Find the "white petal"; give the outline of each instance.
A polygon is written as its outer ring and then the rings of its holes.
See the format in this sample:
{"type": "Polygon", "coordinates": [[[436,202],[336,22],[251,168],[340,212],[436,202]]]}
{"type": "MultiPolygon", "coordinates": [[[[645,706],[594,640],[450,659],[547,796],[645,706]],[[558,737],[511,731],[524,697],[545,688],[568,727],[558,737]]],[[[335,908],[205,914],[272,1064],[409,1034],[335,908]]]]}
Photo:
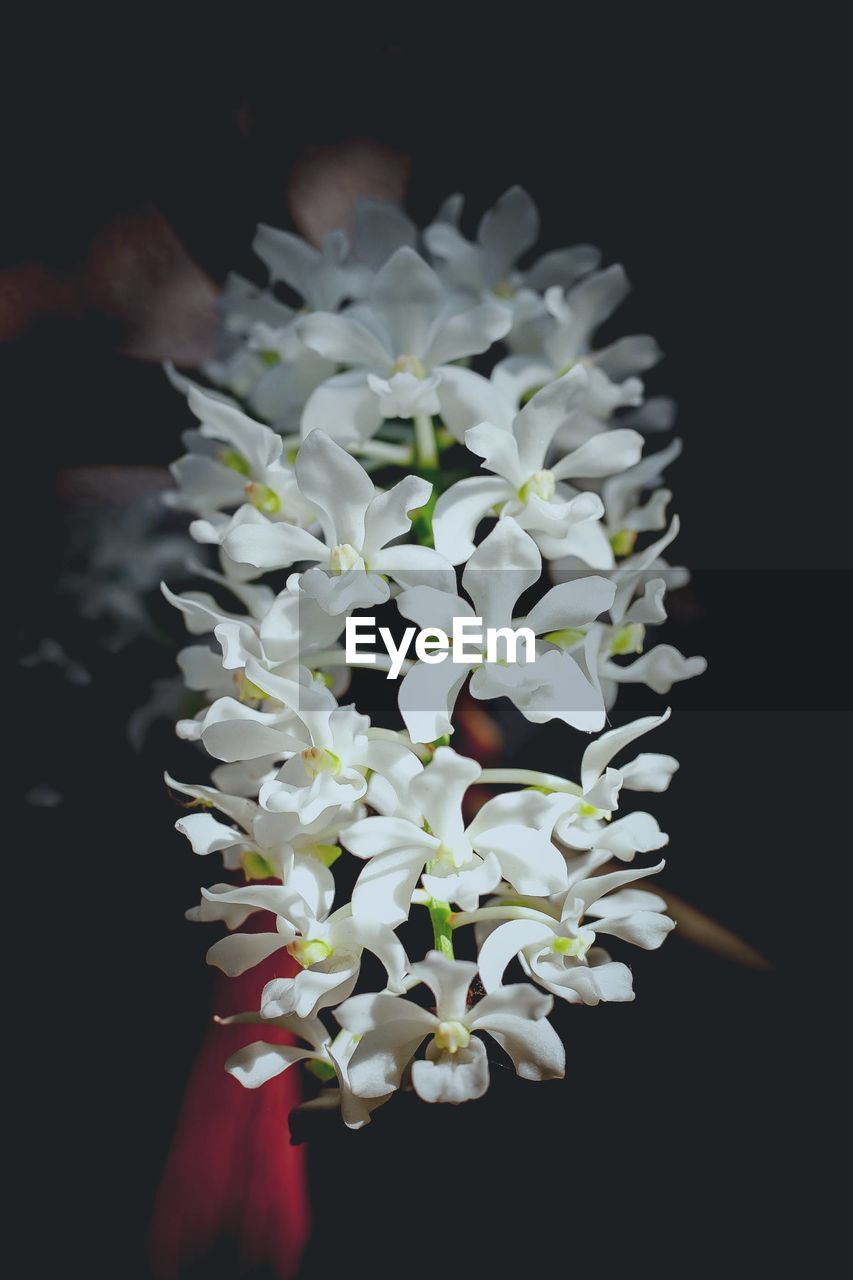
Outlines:
{"type": "MultiPolygon", "coordinates": [[[[393,850],[423,848],[428,851],[435,849],[437,845],[436,839],[410,821],[396,817],[372,816],[360,820],[343,829],[340,834],[341,841],[355,856],[365,859],[389,852],[393,850]]],[[[429,851],[423,857],[430,856],[429,851]]]]}
{"type": "Polygon", "coordinates": [[[565,1050],[559,1037],[546,1018],[530,1020],[505,1014],[491,1014],[477,1019],[477,1028],[488,1032],[507,1053],[512,1060],[518,1075],[524,1079],[537,1081],[561,1078],[565,1075],[565,1050]]]}
{"type": "Polygon", "coordinates": [[[324,1008],[334,1007],[351,995],[357,981],[360,968],[360,959],[347,954],[334,954],[329,960],[302,970],[292,979],[276,979],[266,985],[261,997],[261,1012],[266,1019],[292,1013],[301,1018],[313,1018],[324,1008]]]}
{"type": "Polygon", "coordinates": [[[303,439],[316,430],[321,430],[340,443],[371,439],[383,421],[378,399],[370,387],[363,371],[351,370],[327,379],[317,387],[308,398],[301,419],[301,431],[303,439]]]}
{"type": "Polygon", "coordinates": [[[443,365],[441,371],[441,381],[438,390],[442,420],[455,439],[462,442],[468,429],[484,421],[507,429],[511,426],[515,405],[500,392],[488,379],[464,367],[443,365]]]}
{"type": "Polygon", "coordinates": [[[644,441],[639,433],[626,429],[615,429],[594,437],[555,464],[551,469],[556,479],[580,478],[591,478],[614,475],[635,465],[640,460],[644,441]]]}
{"type": "Polygon", "coordinates": [[[513,498],[513,491],[501,476],[476,476],[457,482],[440,495],[434,510],[432,524],[436,549],[452,564],[460,564],[467,560],[475,549],[473,540],[478,526],[493,507],[513,498]]]}
{"type": "Polygon", "coordinates": [[[628,665],[607,662],[602,669],[602,675],[623,683],[643,683],[660,695],[668,693],[674,683],[693,678],[703,673],[707,668],[707,660],[702,656],[685,657],[675,647],[666,644],[656,646],[628,665]]]}
{"type": "Polygon", "coordinates": [[[620,728],[604,733],[586,748],[582,761],[581,782],[584,792],[588,791],[614,757],[626,746],[639,737],[666,721],[671,713],[668,708],[661,716],[644,717],[620,728]]]}
{"type": "Polygon", "coordinates": [[[429,853],[428,849],[421,845],[407,848],[399,848],[371,857],[360,874],[353,890],[352,901],[354,913],[387,925],[394,928],[408,918],[411,905],[411,897],[429,853]]]}
{"type": "Polygon", "coordinates": [[[442,746],[435,751],[428,767],[413,780],[411,787],[412,797],[428,821],[432,832],[442,842],[452,848],[465,831],[461,809],[463,797],[469,786],[480,776],[481,768],[476,761],[460,755],[451,748],[442,746]]]}
{"type": "Polygon", "coordinates": [[[287,568],[300,560],[325,561],[328,556],[328,548],[308,531],[286,522],[241,524],[227,534],[223,542],[226,553],[239,564],[249,564],[259,569],[268,570],[287,568]]]}
{"type": "Polygon", "coordinates": [[[349,544],[357,549],[362,547],[365,531],[365,513],[375,494],[375,488],[368,475],[356,460],[322,431],[313,431],[302,444],[296,462],[296,473],[301,493],[320,511],[326,537],[330,545],[349,544]]]}
{"type": "Polygon", "coordinates": [[[564,910],[572,914],[571,899],[582,903],[581,915],[595,903],[611,891],[624,885],[660,872],[665,867],[665,861],[661,860],[658,864],[648,868],[633,868],[623,871],[613,872],[579,881],[572,885],[567,898],[564,910]]]}
{"type": "Polygon", "coordinates": [[[563,582],[550,589],[531,611],[523,621],[523,625],[530,627],[536,635],[543,635],[551,631],[584,626],[609,609],[613,601],[615,590],[614,583],[598,575],[590,575],[571,581],[563,582]]]}
{"type": "Polygon", "coordinates": [[[225,1070],[231,1074],[246,1088],[255,1089],[280,1074],[295,1062],[318,1057],[315,1052],[288,1045],[275,1045],[258,1041],[240,1050],[229,1058],[225,1064],[225,1070]]]}
{"type": "Polygon", "coordinates": [[[355,915],[340,922],[334,929],[334,944],[345,949],[350,943],[368,949],[379,959],[387,971],[390,989],[403,992],[402,980],[408,965],[408,961],[405,951],[391,928],[373,920],[355,915]]]}
{"type": "Polygon", "coordinates": [[[534,541],[513,519],[507,518],[501,520],[470,557],[462,576],[462,583],[473,603],[476,615],[482,618],[484,628],[510,625],[516,600],[531,586],[538,582],[541,572],[541,557],[534,541]]]}
{"type": "Polygon", "coordinates": [[[537,944],[548,945],[555,932],[545,924],[529,920],[512,920],[500,925],[490,933],[480,948],[478,959],[478,967],[482,982],[487,992],[492,992],[500,988],[505,970],[512,959],[526,947],[537,944]]]}
{"type": "Polygon", "coordinates": [[[306,346],[333,363],[363,365],[384,371],[393,363],[394,355],[385,348],[376,335],[356,320],[348,316],[324,312],[316,312],[300,318],[296,323],[299,335],[306,346]]]}
{"type": "Polygon", "coordinates": [[[509,308],[499,304],[485,303],[478,306],[451,316],[442,322],[437,334],[433,338],[425,357],[428,367],[443,367],[456,360],[486,351],[509,331],[512,321],[512,314],[509,308]]]}
{"type": "Polygon", "coordinates": [[[566,867],[564,858],[545,833],[522,825],[508,825],[493,828],[479,834],[475,845],[480,854],[494,853],[498,860],[504,878],[522,894],[539,895],[553,895],[566,889],[566,867]]]}
{"type": "Polygon", "coordinates": [[[679,767],[679,762],[672,756],[655,753],[640,753],[634,760],[620,769],[625,790],[653,792],[661,793],[667,790],[673,775],[679,767]]]}
{"type": "Polygon", "coordinates": [[[417,981],[425,983],[435,995],[437,1007],[437,1017],[441,1020],[460,1020],[467,1023],[466,1002],[468,989],[477,972],[476,964],[466,961],[451,959],[434,950],[428,953],[424,960],[410,966],[410,973],[417,981]]]}
{"type": "Polygon", "coordinates": [[[411,248],[403,247],[395,252],[377,274],[371,293],[371,305],[382,319],[394,343],[394,355],[408,354],[421,358],[426,354],[434,321],[447,302],[447,294],[437,275],[427,263],[411,248]]]}
{"type": "Polygon", "coordinates": [[[448,658],[440,664],[417,663],[409,670],[401,683],[398,698],[399,709],[409,736],[414,743],[430,743],[445,735],[453,734],[452,714],[456,699],[468,675],[468,668],[454,663],[448,658]]]}
{"type": "Polygon", "coordinates": [[[468,449],[483,459],[485,468],[506,480],[513,490],[518,490],[527,478],[527,473],[523,472],[519,456],[518,445],[514,434],[487,422],[483,422],[467,431],[465,435],[465,444],[468,449]]]}
{"type": "Polygon", "coordinates": [[[595,934],[609,934],[647,950],[654,950],[661,946],[666,937],[675,928],[675,921],[663,914],[649,911],[640,911],[624,917],[614,917],[608,916],[602,921],[597,921],[595,925],[595,934]]]}
{"type": "Polygon", "coordinates": [[[434,1039],[428,1047],[425,1059],[416,1061],[412,1068],[412,1082],[416,1092],[423,1101],[433,1103],[440,1102],[456,1104],[481,1097],[489,1087],[489,1075],[487,1055],[482,1041],[473,1036],[466,1048],[460,1048],[452,1054],[439,1048],[434,1039]]]}
{"type": "Polygon", "coordinates": [[[229,935],[215,943],[207,952],[207,962],[219,968],[229,977],[237,977],[287,945],[292,939],[281,933],[269,934],[238,934],[229,935]]]}
{"type": "Polygon", "coordinates": [[[193,852],[204,855],[224,850],[246,842],[245,833],[219,822],[208,813],[195,813],[179,819],[175,824],[175,828],[189,840],[193,852]]]}
{"type": "Polygon", "coordinates": [[[384,547],[393,540],[406,534],[411,527],[410,512],[426,504],[432,492],[432,485],[422,478],[410,474],[390,489],[375,496],[370,502],[365,515],[365,529],[363,541],[363,552],[365,560],[369,562],[372,553],[384,547]]]}

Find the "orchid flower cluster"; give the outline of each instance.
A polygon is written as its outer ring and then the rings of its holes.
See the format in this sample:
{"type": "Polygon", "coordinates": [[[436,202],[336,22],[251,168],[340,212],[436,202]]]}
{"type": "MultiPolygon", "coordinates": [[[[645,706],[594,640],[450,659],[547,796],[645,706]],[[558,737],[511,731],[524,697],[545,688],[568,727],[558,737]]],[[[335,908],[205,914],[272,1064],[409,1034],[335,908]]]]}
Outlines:
{"type": "Polygon", "coordinates": [[[639,335],[598,348],[594,335],[628,291],[622,267],[599,268],[599,253],[587,244],[530,259],[539,217],[527,193],[514,187],[483,217],[473,241],[461,231],[462,198],[450,198],[422,234],[396,206],[363,200],[351,235],[336,230],[317,249],[289,233],[261,225],[253,247],[270,274],[265,288],[231,277],[223,294],[220,356],[205,367],[206,388],[171,370],[199,425],[187,433],[171,504],[192,514],[191,536],[216,551],[207,591],[165,592],[196,639],[177,660],[199,710],[176,727],[217,761],[209,786],[166,780],[189,804],[176,826],[199,855],[219,854],[232,879],[206,888],[189,918],[226,926],[207,960],[234,977],[276,954],[292,959],[263,989],[259,1007],[235,1019],[289,1032],[291,1043],[254,1042],[225,1064],[240,1083],[254,1089],[298,1061],[308,1064],[354,1129],[403,1085],[430,1102],[476,1099],[489,1087],[486,1043],[497,1042],[523,1079],[563,1076],[565,1050],[548,1017],[556,1000],[589,1005],[633,999],[631,970],[605,950],[602,939],[657,949],[673,926],[660,895],[633,885],[664,867],[633,865],[669,841],[651,813],[620,809],[625,793],[666,791],[678,762],[666,754],[624,752],[670,713],[602,732],[620,683],[645,683],[660,695],[705,667],[666,644],[646,646],[647,629],[665,620],[665,590],[686,577],[662,558],[678,529],[662,477],[680,442],[643,457],[644,436],[671,426],[670,402],[645,398],[640,374],[660,358],[654,340],[639,335]],[[345,697],[355,665],[363,682],[382,681],[392,670],[380,653],[348,662],[342,636],[355,611],[381,608],[417,625],[427,639],[455,618],[477,618],[505,638],[502,648],[445,661],[426,643],[397,665],[400,729],[376,726],[345,697]],[[456,702],[465,686],[474,700],[506,699],[534,725],[557,719],[588,737],[577,778],[519,768],[486,768],[451,747],[456,702]],[[420,921],[431,924],[433,948],[419,958],[411,954],[420,921]],[[524,625],[536,639],[531,651],[511,650],[507,634],[524,625]],[[357,990],[366,953],[368,975],[385,974],[382,991],[357,990]],[[264,913],[261,932],[240,928],[253,913],[264,913]]]}

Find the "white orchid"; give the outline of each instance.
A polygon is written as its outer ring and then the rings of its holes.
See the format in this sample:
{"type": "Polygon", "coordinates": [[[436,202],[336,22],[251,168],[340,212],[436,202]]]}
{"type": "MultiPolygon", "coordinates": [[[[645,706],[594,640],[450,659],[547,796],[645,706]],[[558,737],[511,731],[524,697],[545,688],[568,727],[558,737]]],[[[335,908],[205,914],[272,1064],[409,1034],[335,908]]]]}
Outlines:
{"type": "Polygon", "coordinates": [[[200,421],[199,431],[188,433],[186,439],[192,451],[173,465],[172,471],[179,488],[178,494],[168,495],[172,505],[194,512],[198,517],[191,530],[197,541],[219,543],[231,520],[220,513],[236,508],[274,522],[286,522],[298,525],[310,524],[315,518],[314,510],[301,499],[293,468],[283,460],[283,441],[277,433],[246,415],[231,403],[189,384],[188,404],[200,421]]]}
{"type": "Polygon", "coordinates": [[[233,1054],[225,1063],[225,1069],[246,1088],[255,1089],[279,1075],[295,1062],[307,1063],[321,1079],[335,1078],[343,1121],[350,1129],[358,1129],[370,1122],[370,1113],[390,1097],[390,1093],[383,1097],[364,1099],[356,1097],[351,1088],[348,1071],[349,1063],[359,1038],[343,1028],[333,1039],[319,1018],[284,1016],[273,1019],[261,1019],[256,1013],[218,1019],[224,1025],[264,1021],[268,1025],[300,1038],[310,1046],[307,1050],[297,1046],[256,1041],[233,1054]]]}
{"type": "MultiPolygon", "coordinates": [[[[327,914],[331,909],[336,888],[330,868],[342,852],[338,843],[340,830],[364,815],[363,807],[356,805],[343,807],[330,814],[323,813],[311,823],[303,823],[295,813],[272,814],[266,811],[254,800],[222,792],[215,788],[179,783],[166,774],[166,782],[171,789],[194,799],[202,808],[179,819],[175,826],[188,840],[194,852],[203,856],[219,852],[226,870],[241,870],[249,880],[275,878],[300,895],[315,914],[327,914]],[[232,821],[224,823],[210,811],[215,810],[232,821]]],[[[187,918],[198,920],[226,919],[231,927],[237,927],[252,911],[248,908],[230,908],[218,915],[215,902],[203,900],[200,906],[191,910],[187,918]]]]}
{"type": "Polygon", "coordinates": [[[539,214],[529,194],[519,186],[512,186],[480,220],[474,243],[465,239],[458,226],[463,207],[463,197],[457,194],[444,203],[439,215],[424,233],[425,242],[432,256],[438,260],[440,275],[453,287],[478,296],[498,298],[506,305],[518,308],[524,314],[538,310],[539,293],[554,285],[568,287],[599,264],[600,254],[593,246],[579,245],[545,254],[530,269],[521,269],[518,261],[535,245],[539,229],[539,214]]]}
{"type": "Polygon", "coordinates": [[[484,459],[484,468],[493,475],[462,480],[442,494],[436,505],[433,523],[436,548],[456,564],[467,559],[473,551],[473,537],[478,525],[488,513],[511,517],[534,537],[544,556],[550,559],[574,555],[596,568],[610,568],[614,554],[597,519],[605,512],[599,496],[566,488],[565,480],[613,475],[633,466],[640,457],[643,441],[639,434],[630,430],[615,430],[605,437],[596,437],[546,468],[546,462],[554,436],[586,394],[587,374],[579,367],[539,392],[515,417],[510,430],[485,422],[466,431],[465,446],[484,459]]]}
{"type": "Polygon", "coordinates": [[[404,212],[378,200],[358,203],[351,232],[333,231],[315,248],[291,233],[261,226],[254,247],[270,273],[266,288],[231,276],[221,299],[222,329],[206,374],[221,391],[204,391],[171,367],[167,373],[199,420],[176,467],[172,507],[192,514],[191,535],[214,560],[194,565],[204,590],[162,590],[194,638],[177,660],[197,712],[178,721],[177,733],[216,760],[209,786],[166,781],[191,802],[175,824],[199,855],[221,854],[224,872],[186,915],[227,928],[207,958],[231,976],[285,951],[295,962],[265,984],[257,1009],[223,1020],[297,1037],[300,1045],[259,1040],[234,1053],[226,1068],[249,1089],[302,1061],[326,1085],[319,1105],[340,1104],[345,1124],[357,1129],[407,1078],[427,1101],[459,1102],[482,1095],[489,1080],[484,1035],[506,1050],[523,1079],[561,1077],[565,1053],[547,1018],[555,996],[569,1004],[633,1000],[631,972],[600,945],[658,947],[673,926],[661,897],[633,884],[664,866],[612,868],[663,849],[670,840],[651,813],[620,808],[629,791],[664,792],[678,764],[671,756],[645,752],[621,765],[620,754],[670,713],[600,732],[583,750],[579,780],[537,768],[484,766],[448,746],[463,685],[479,703],[501,698],[506,715],[598,734],[622,683],[643,682],[659,693],[705,668],[703,660],[648,641],[666,615],[665,592],[688,578],[663,558],[678,529],[663,476],[681,442],[642,459],[643,432],[671,425],[671,402],[646,398],[640,377],[661,355],[653,339],[635,336],[596,350],[594,334],[628,290],[621,266],[598,271],[599,253],[585,244],[528,261],[539,217],[527,193],[512,187],[483,218],[472,242],[460,231],[461,196],[446,201],[422,238],[404,212]],[[385,723],[386,701],[371,722],[358,680],[350,703],[340,700],[358,666],[400,682],[395,704],[406,730],[385,723]],[[434,950],[412,964],[406,953],[422,912],[432,926],[434,950]],[[388,974],[384,991],[370,992],[367,950],[388,974]],[[478,963],[453,958],[459,936],[477,946],[478,963]],[[433,990],[435,1009],[406,994],[423,982],[433,990]],[[242,931],[247,919],[268,911],[266,932],[242,931]],[[525,982],[503,985],[508,965],[517,959],[525,982]],[[322,1020],[332,1012],[343,1029],[333,1037],[322,1020]],[[381,619],[351,615],[387,605],[381,619]],[[478,971],[487,995],[470,990],[478,971]]]}
{"type": "Polygon", "coordinates": [[[654,340],[647,336],[634,336],[621,339],[608,348],[593,351],[593,338],[596,331],[620,305],[631,289],[623,267],[617,264],[589,274],[568,286],[555,281],[543,291],[543,306],[525,325],[514,332],[511,341],[515,355],[502,367],[528,386],[540,385],[562,375],[579,360],[595,363],[605,374],[619,382],[628,376],[653,366],[660,358],[660,350],[654,340]]]}
{"type": "Polygon", "coordinates": [[[408,794],[423,816],[420,824],[402,817],[380,816],[362,818],[340,832],[342,841],[351,852],[367,861],[352,894],[353,912],[396,926],[408,917],[414,891],[419,879],[430,898],[470,908],[504,878],[521,893],[549,894],[559,892],[566,883],[565,861],[550,838],[556,823],[571,802],[566,796],[546,796],[529,792],[495,798],[484,805],[467,828],[461,812],[465,792],[481,775],[480,765],[445,746],[437,749],[429,766],[412,780],[408,794]]]}
{"type": "Polygon", "coordinates": [[[339,706],[333,694],[322,683],[291,680],[269,674],[251,661],[247,665],[247,678],[288,713],[280,729],[261,720],[263,713],[255,713],[260,722],[247,729],[245,716],[237,726],[220,727],[212,743],[210,729],[204,740],[212,754],[245,751],[272,754],[277,750],[290,756],[275,776],[260,787],[260,803],[273,813],[294,812],[307,824],[314,821],[327,811],[359,801],[367,792],[369,772],[379,775],[385,784],[385,795],[399,796],[399,804],[423,766],[409,745],[371,734],[369,717],[359,714],[352,705],[339,706]]]}
{"type": "Polygon", "coordinates": [[[234,694],[240,700],[256,707],[263,698],[263,693],[244,676],[246,664],[250,659],[268,670],[297,677],[300,663],[322,666],[337,656],[331,650],[344,628],[344,618],[328,613],[297,589],[288,588],[275,597],[265,591],[262,607],[247,615],[232,614],[222,610],[211,597],[203,593],[190,592],[177,596],[163,584],[161,588],[166,599],[183,614],[188,630],[195,635],[212,634],[219,648],[218,653],[207,646],[191,646],[181,651],[178,661],[189,689],[206,693],[211,700],[223,695],[234,694]]]}
{"type": "Polygon", "coordinates": [[[319,428],[340,440],[367,439],[374,435],[385,418],[436,414],[441,409],[441,383],[450,362],[482,352],[506,333],[511,319],[506,309],[492,302],[466,308],[447,291],[431,267],[411,248],[401,247],[390,258],[374,278],[367,301],[342,314],[315,312],[297,322],[303,343],[329,361],[352,367],[321,384],[307,402],[301,425],[305,435],[319,428]]]}
{"type": "Polygon", "coordinates": [[[338,1008],[335,1015],[343,1028],[361,1037],[349,1062],[349,1082],[356,1095],[365,1098],[383,1097],[400,1086],[402,1074],[424,1040],[429,1039],[425,1057],[412,1064],[411,1083],[424,1101],[459,1103],[479,1097],[488,1089],[489,1077],[486,1049],[479,1035],[489,1034],[509,1056],[520,1078],[531,1080],[562,1078],[565,1070],[565,1056],[562,1044],[547,1020],[553,1001],[524,984],[505,987],[468,1007],[467,992],[478,970],[475,964],[446,958],[434,950],[421,962],[411,966],[411,976],[427,984],[437,1000],[434,1013],[397,996],[380,994],[354,996],[338,1008]]]}
{"type": "Polygon", "coordinates": [[[634,999],[630,970],[624,964],[612,962],[608,954],[595,946],[598,935],[611,935],[647,950],[658,948],[675,925],[672,919],[663,913],[666,903],[657,895],[639,890],[624,890],[622,886],[660,871],[664,865],[588,877],[589,863],[582,860],[582,869],[572,877],[561,903],[542,902],[542,910],[525,907],[525,918],[508,920],[489,933],[480,947],[478,962],[483,985],[488,993],[499,989],[508,963],[517,955],[526,974],[551,993],[571,1003],[597,1004],[600,1000],[621,1001],[634,999]]]}
{"type": "Polygon", "coordinates": [[[296,463],[296,477],[301,498],[309,504],[319,521],[325,541],[293,525],[247,522],[231,529],[224,541],[227,552],[235,560],[265,570],[286,568],[298,561],[310,561],[319,567],[301,575],[298,586],[331,614],[384,602],[391,595],[386,576],[406,585],[425,578],[453,582],[453,573],[447,561],[430,547],[396,543],[411,528],[410,512],[425,505],[433,487],[420,477],[409,475],[385,492],[379,492],[361,465],[322,431],[316,431],[302,444],[296,463]]]}
{"type": "MultiPolygon", "coordinates": [[[[400,711],[413,742],[430,742],[453,731],[452,714],[455,701],[471,669],[474,673],[470,684],[471,695],[482,700],[505,696],[534,724],[557,718],[588,732],[602,728],[605,708],[597,685],[570,655],[551,643],[536,643],[534,660],[528,660],[518,645],[514,656],[501,649],[493,661],[485,651],[467,662],[446,659],[441,664],[417,661],[404,677],[399,694],[400,711]]],[[[484,627],[515,630],[525,626],[536,636],[588,624],[612,604],[614,586],[601,577],[592,576],[553,587],[524,618],[512,616],[517,599],[541,577],[541,560],[535,541],[511,518],[502,519],[470,557],[462,576],[463,586],[472,603],[455,594],[427,584],[402,591],[396,600],[400,612],[426,630],[438,627],[446,630],[449,618],[481,618],[484,627]]]]}
{"type": "Polygon", "coordinates": [[[276,932],[230,933],[213,945],[207,953],[207,962],[236,977],[284,948],[302,968],[295,978],[277,978],[267,983],[262,994],[261,1016],[273,1018],[287,1013],[309,1018],[343,1000],[353,991],[360,969],[362,952],[366,948],[375,954],[387,970],[389,990],[402,991],[408,960],[393,931],[379,921],[354,916],[348,903],[332,914],[316,916],[300,894],[287,886],[256,884],[234,889],[224,884],[202,890],[203,900],[216,908],[211,917],[193,917],[221,919],[232,929],[254,910],[275,913],[276,932]]]}

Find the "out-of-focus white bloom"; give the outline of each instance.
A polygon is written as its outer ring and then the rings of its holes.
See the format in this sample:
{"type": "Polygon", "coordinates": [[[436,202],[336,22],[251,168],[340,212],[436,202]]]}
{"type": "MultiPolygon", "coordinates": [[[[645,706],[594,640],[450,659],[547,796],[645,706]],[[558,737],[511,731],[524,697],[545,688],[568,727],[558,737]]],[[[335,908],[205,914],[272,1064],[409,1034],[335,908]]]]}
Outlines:
{"type": "Polygon", "coordinates": [[[477,972],[476,964],[446,958],[433,950],[423,961],[411,967],[411,976],[428,985],[437,1000],[434,1013],[396,996],[380,994],[355,996],[337,1008],[335,1016],[344,1028],[361,1037],[349,1062],[349,1082],[356,1095],[365,1098],[383,1097],[400,1086],[402,1074],[424,1040],[429,1038],[426,1055],[412,1065],[412,1085],[424,1101],[458,1103],[480,1097],[488,1088],[489,1076],[486,1049],[479,1035],[489,1034],[510,1057],[519,1077],[530,1080],[555,1079],[565,1074],[565,1056],[562,1044],[547,1020],[553,1002],[525,984],[509,985],[468,1007],[467,991],[477,972]]]}
{"type": "Polygon", "coordinates": [[[367,439],[377,431],[384,418],[432,415],[441,409],[441,381],[446,367],[452,362],[484,351],[507,331],[511,319],[506,309],[490,302],[467,308],[444,288],[436,274],[416,252],[406,247],[399,249],[376,275],[367,302],[341,314],[317,312],[298,321],[299,334],[306,345],[324,358],[352,368],[327,380],[309,398],[302,421],[303,435],[320,428],[338,440],[367,439]]]}
{"type": "Polygon", "coordinates": [[[438,217],[423,233],[430,254],[438,261],[441,277],[454,288],[479,296],[497,298],[522,317],[541,310],[539,295],[550,286],[559,285],[566,289],[598,265],[600,254],[594,247],[583,244],[545,254],[528,269],[521,268],[518,263],[535,244],[539,230],[539,214],[529,194],[517,185],[507,190],[481,220],[474,243],[465,239],[458,226],[463,207],[463,196],[457,195],[445,202],[438,217]]]}
{"type": "MultiPolygon", "coordinates": [[[[399,707],[412,741],[429,742],[453,731],[451,719],[455,701],[470,670],[474,671],[469,689],[474,697],[485,700],[506,695],[529,720],[540,724],[557,717],[576,728],[593,731],[604,726],[604,708],[599,689],[570,654],[551,644],[537,643],[535,660],[527,662],[521,645],[513,657],[502,650],[492,662],[485,653],[468,665],[447,658],[441,664],[415,663],[400,685],[399,707]]],[[[535,635],[586,625],[612,604],[613,585],[601,577],[590,577],[553,587],[525,618],[512,617],[518,598],[541,577],[541,559],[534,540],[510,517],[502,519],[470,556],[461,581],[473,605],[456,594],[425,585],[402,591],[396,602],[401,613],[424,629],[437,628],[448,630],[451,618],[480,617],[485,628],[529,628],[535,635]]]]}
{"type": "Polygon", "coordinates": [[[167,495],[173,505],[192,511],[198,516],[191,531],[198,542],[220,543],[222,531],[231,523],[220,512],[247,507],[270,521],[309,524],[315,519],[314,510],[301,499],[293,469],[282,460],[283,442],[278,434],[244,414],[233,405],[190,384],[187,403],[202,423],[197,432],[187,432],[185,440],[192,450],[172,466],[172,471],[179,488],[178,493],[167,495]]]}

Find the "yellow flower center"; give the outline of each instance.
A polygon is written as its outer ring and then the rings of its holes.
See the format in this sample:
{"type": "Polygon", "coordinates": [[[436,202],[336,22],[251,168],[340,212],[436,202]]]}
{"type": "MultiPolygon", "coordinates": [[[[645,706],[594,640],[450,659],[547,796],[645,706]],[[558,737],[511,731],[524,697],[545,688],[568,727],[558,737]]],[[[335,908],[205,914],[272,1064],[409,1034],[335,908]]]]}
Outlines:
{"type": "Polygon", "coordinates": [[[470,1032],[464,1024],[455,1020],[441,1022],[435,1032],[434,1039],[439,1049],[454,1054],[460,1049],[466,1048],[470,1041],[470,1032]]]}
{"type": "Polygon", "coordinates": [[[333,954],[333,949],[324,941],[320,939],[297,939],[286,947],[287,951],[304,969],[327,959],[333,954]]]}
{"type": "Polygon", "coordinates": [[[329,564],[332,572],[338,574],[357,568],[361,558],[357,550],[351,544],[345,543],[336,546],[331,550],[329,564]]]}
{"type": "Polygon", "coordinates": [[[634,548],[638,535],[636,531],[626,529],[622,529],[611,535],[609,541],[615,556],[622,557],[630,555],[634,548]]]}
{"type": "Polygon", "coordinates": [[[335,776],[341,772],[342,765],[339,757],[327,749],[315,747],[304,749],[301,755],[304,768],[309,777],[313,778],[324,772],[335,776]]]}
{"type": "Polygon", "coordinates": [[[251,482],[245,486],[246,497],[253,506],[265,515],[275,515],[281,511],[281,501],[277,493],[267,485],[255,482],[251,482]]]}
{"type": "Polygon", "coordinates": [[[251,471],[250,464],[244,456],[234,449],[223,448],[218,452],[216,456],[219,463],[240,474],[247,477],[251,476],[251,471]]]}
{"type": "Polygon", "coordinates": [[[424,365],[418,357],[410,354],[403,354],[398,357],[395,362],[392,369],[392,374],[403,373],[408,373],[422,381],[426,376],[426,371],[424,365]]]}
{"type": "Polygon", "coordinates": [[[532,496],[536,496],[548,502],[554,496],[556,484],[553,473],[547,469],[534,472],[519,490],[518,497],[522,503],[527,503],[532,496]]]}

